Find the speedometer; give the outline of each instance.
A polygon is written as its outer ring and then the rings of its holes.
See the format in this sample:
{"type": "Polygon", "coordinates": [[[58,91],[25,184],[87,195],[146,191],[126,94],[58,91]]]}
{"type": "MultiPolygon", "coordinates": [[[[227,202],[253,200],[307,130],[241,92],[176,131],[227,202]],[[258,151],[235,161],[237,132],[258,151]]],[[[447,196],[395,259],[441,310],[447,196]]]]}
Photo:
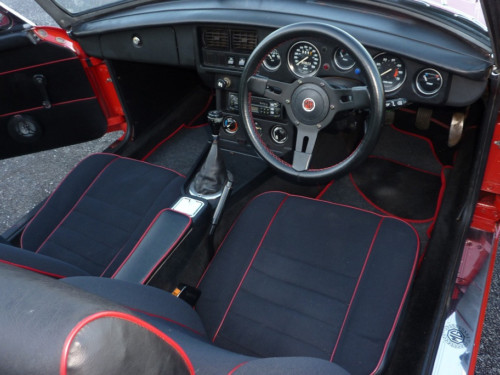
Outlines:
{"type": "Polygon", "coordinates": [[[288,53],[288,64],[291,71],[296,75],[300,77],[313,76],[319,69],[321,62],[320,54],[317,48],[311,43],[305,41],[301,41],[293,44],[288,53]]]}
{"type": "Polygon", "coordinates": [[[384,89],[386,93],[392,92],[396,90],[401,87],[404,82],[406,78],[406,68],[404,64],[401,59],[393,55],[386,53],[382,53],[374,57],[375,63],[377,67],[383,83],[384,89]]]}

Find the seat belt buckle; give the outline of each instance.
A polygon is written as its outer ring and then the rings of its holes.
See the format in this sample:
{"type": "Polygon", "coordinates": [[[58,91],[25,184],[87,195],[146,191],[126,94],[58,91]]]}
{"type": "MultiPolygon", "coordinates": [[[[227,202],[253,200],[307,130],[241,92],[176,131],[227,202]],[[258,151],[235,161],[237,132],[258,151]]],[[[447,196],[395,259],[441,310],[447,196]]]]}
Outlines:
{"type": "Polygon", "coordinates": [[[194,287],[184,284],[179,284],[174,290],[172,293],[175,297],[182,299],[188,303],[192,306],[196,306],[195,305],[201,294],[200,290],[194,287]]]}

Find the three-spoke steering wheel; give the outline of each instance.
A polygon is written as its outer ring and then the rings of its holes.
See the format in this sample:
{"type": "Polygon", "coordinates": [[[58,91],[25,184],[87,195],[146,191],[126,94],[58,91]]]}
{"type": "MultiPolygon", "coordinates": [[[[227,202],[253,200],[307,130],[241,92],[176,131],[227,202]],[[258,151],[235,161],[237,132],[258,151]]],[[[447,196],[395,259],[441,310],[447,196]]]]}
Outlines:
{"type": "Polygon", "coordinates": [[[297,23],[278,29],[263,40],[252,53],[242,74],[239,99],[242,119],[250,140],[262,158],[279,171],[296,179],[313,181],[330,179],[348,171],[368,156],[375,146],[382,126],[385,106],[383,86],[376,66],[369,52],[351,35],[331,25],[316,23],[297,23]],[[279,45],[299,38],[319,38],[335,45],[344,45],[358,64],[364,78],[366,85],[349,88],[333,88],[326,80],[315,76],[299,78],[291,83],[274,80],[257,74],[266,56],[279,45]],[[338,112],[355,109],[369,109],[369,116],[365,124],[364,136],[354,151],[342,161],[332,166],[320,169],[313,169],[309,167],[316,140],[319,132],[329,126],[338,112]],[[295,126],[296,136],[292,164],[287,163],[274,153],[270,149],[262,139],[255,125],[251,108],[251,98],[253,94],[274,100],[282,104],[286,111],[289,121],[295,126]]]}

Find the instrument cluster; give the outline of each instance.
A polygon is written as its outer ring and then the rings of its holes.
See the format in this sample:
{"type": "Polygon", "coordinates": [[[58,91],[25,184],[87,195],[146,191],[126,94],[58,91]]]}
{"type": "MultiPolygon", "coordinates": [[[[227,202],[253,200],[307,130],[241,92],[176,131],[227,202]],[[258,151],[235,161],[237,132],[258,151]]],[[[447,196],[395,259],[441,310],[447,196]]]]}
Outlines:
{"type": "MultiPolygon", "coordinates": [[[[263,61],[265,71],[272,73],[280,71],[290,73],[296,78],[315,76],[337,76],[355,79],[359,79],[362,71],[355,58],[345,47],[341,46],[330,47],[314,41],[304,40],[299,40],[284,46],[280,46],[272,50],[263,61]]],[[[443,87],[445,74],[434,67],[424,66],[407,60],[385,51],[370,51],[381,78],[385,93],[391,96],[402,91],[408,91],[408,88],[420,98],[432,98],[439,94],[443,87]]]]}

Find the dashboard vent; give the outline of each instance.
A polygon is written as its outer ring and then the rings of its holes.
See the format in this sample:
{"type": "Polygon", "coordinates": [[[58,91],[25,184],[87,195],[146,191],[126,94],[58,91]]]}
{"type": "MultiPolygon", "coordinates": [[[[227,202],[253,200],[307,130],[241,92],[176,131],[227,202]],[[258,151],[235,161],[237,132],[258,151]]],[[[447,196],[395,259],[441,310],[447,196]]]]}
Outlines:
{"type": "Polygon", "coordinates": [[[240,51],[249,52],[253,51],[257,44],[257,37],[256,32],[252,31],[238,30],[233,30],[231,34],[232,49],[236,51],[240,51]]]}
{"type": "Polygon", "coordinates": [[[208,49],[229,50],[229,34],[228,30],[220,29],[204,29],[202,35],[204,47],[208,49]]]}

